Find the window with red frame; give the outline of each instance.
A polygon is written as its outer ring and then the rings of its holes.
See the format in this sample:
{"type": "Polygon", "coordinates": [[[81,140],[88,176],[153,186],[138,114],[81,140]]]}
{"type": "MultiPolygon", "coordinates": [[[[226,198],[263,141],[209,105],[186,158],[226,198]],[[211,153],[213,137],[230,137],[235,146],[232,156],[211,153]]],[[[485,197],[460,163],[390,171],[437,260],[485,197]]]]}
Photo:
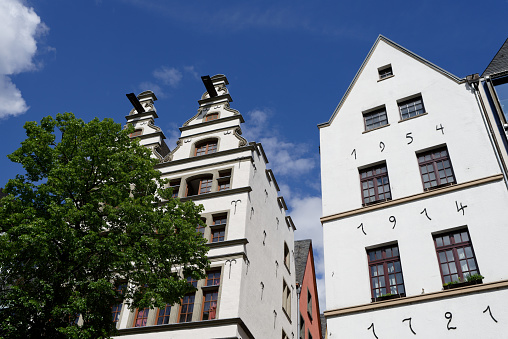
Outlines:
{"type": "Polygon", "coordinates": [[[211,271],[207,273],[206,281],[205,282],[205,286],[216,286],[220,284],[220,280],[221,272],[219,271],[211,271]]]}
{"type": "Polygon", "coordinates": [[[225,240],[225,228],[227,221],[227,215],[220,215],[218,216],[214,216],[213,219],[213,223],[211,233],[212,231],[211,242],[220,242],[225,240]]]}
{"type": "Polygon", "coordinates": [[[195,299],[195,295],[193,292],[192,294],[188,294],[184,296],[181,302],[179,321],[180,323],[184,322],[188,322],[192,321],[192,317],[195,299]]]}
{"type": "Polygon", "coordinates": [[[202,320],[211,320],[216,318],[216,311],[218,299],[218,290],[214,289],[209,291],[204,291],[203,299],[202,320]]]}
{"type": "Polygon", "coordinates": [[[205,121],[210,121],[218,119],[219,115],[219,113],[217,112],[213,112],[215,113],[211,113],[205,116],[205,121]]]}
{"type": "Polygon", "coordinates": [[[196,228],[196,232],[201,234],[201,236],[204,236],[205,231],[206,227],[205,228],[206,220],[202,220],[202,223],[198,224],[196,228]]]}
{"type": "Polygon", "coordinates": [[[211,192],[212,182],[212,177],[211,175],[207,175],[207,176],[199,178],[193,179],[187,182],[187,191],[186,196],[190,196],[204,194],[211,192]]]}
{"type": "Polygon", "coordinates": [[[360,177],[362,193],[363,205],[366,205],[380,201],[391,200],[391,194],[386,164],[382,164],[360,170],[360,177]]]}
{"type": "Polygon", "coordinates": [[[114,323],[118,322],[121,311],[123,305],[122,300],[123,302],[123,296],[124,292],[127,287],[127,285],[124,281],[120,283],[116,284],[115,288],[116,296],[117,303],[112,306],[112,320],[114,323]]]}
{"type": "Polygon", "coordinates": [[[168,324],[169,324],[171,308],[171,305],[168,304],[164,307],[166,308],[160,308],[158,311],[157,321],[157,325],[168,324]]]}
{"type": "Polygon", "coordinates": [[[137,129],[133,132],[129,134],[131,135],[128,136],[132,137],[130,138],[142,135],[142,129],[137,129]]]}
{"type": "Polygon", "coordinates": [[[140,310],[138,309],[136,309],[136,313],[135,315],[133,327],[141,327],[146,326],[147,320],[148,318],[149,308],[145,308],[140,310]]]}
{"type": "Polygon", "coordinates": [[[112,320],[114,323],[118,322],[122,307],[123,304],[121,303],[119,303],[112,306],[112,320]]]}
{"type": "Polygon", "coordinates": [[[441,148],[426,152],[417,154],[424,190],[426,190],[445,185],[456,183],[453,170],[446,146],[441,148]]]}
{"type": "Polygon", "coordinates": [[[195,156],[199,156],[214,153],[217,151],[217,141],[216,139],[214,140],[208,140],[195,145],[195,156]]]}
{"type": "Polygon", "coordinates": [[[405,290],[398,247],[397,245],[393,245],[367,251],[369,266],[369,270],[371,282],[371,294],[374,302],[376,298],[384,296],[388,294],[405,296],[405,290]]]}
{"type": "Polygon", "coordinates": [[[172,196],[174,198],[178,197],[180,187],[181,179],[171,179],[170,182],[170,187],[173,189],[172,196]]]}
{"type": "Polygon", "coordinates": [[[443,285],[454,281],[466,281],[467,276],[475,274],[480,274],[476,260],[472,244],[467,230],[460,230],[444,234],[436,235],[434,237],[434,241],[439,262],[443,285]]]}
{"type": "Polygon", "coordinates": [[[231,168],[227,170],[219,171],[219,178],[217,179],[218,183],[218,190],[220,191],[228,189],[230,189],[231,172],[231,168]]]}

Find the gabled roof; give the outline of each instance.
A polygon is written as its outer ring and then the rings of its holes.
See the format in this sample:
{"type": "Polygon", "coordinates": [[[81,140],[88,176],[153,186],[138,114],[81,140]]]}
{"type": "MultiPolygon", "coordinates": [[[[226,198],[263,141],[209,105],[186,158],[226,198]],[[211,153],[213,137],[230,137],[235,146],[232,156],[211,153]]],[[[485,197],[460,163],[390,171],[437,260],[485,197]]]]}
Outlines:
{"type": "Polygon", "coordinates": [[[359,69],[338,105],[334,111],[329,121],[324,123],[318,124],[318,128],[328,127],[332,122],[353,88],[365,67],[369,61],[371,56],[375,50],[380,41],[382,41],[394,48],[418,61],[431,68],[454,81],[460,83],[464,82],[464,79],[458,77],[441,68],[425,59],[410,51],[387,38],[381,35],[379,35],[359,69]]]}
{"type": "Polygon", "coordinates": [[[481,77],[497,74],[504,73],[508,73],[508,39],[507,39],[496,54],[488,66],[483,73],[481,77]]]}
{"type": "Polygon", "coordinates": [[[303,280],[309,251],[311,244],[310,238],[305,240],[294,241],[294,253],[295,263],[296,281],[301,287],[303,280]]]}

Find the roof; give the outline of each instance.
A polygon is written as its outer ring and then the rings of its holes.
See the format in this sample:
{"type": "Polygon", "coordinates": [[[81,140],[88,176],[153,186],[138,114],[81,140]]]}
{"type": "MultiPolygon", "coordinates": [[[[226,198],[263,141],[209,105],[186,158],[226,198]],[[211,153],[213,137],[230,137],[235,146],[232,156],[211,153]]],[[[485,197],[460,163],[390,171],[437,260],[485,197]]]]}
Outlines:
{"type": "Polygon", "coordinates": [[[307,260],[308,255],[312,240],[311,242],[310,238],[305,240],[294,241],[294,252],[295,262],[296,282],[301,286],[303,281],[307,260]]]}
{"type": "Polygon", "coordinates": [[[326,127],[330,125],[336,116],[338,112],[346,100],[353,88],[361,74],[363,70],[366,66],[380,41],[382,41],[401,52],[407,55],[440,73],[445,76],[454,81],[458,83],[463,83],[464,79],[458,77],[445,70],[434,64],[385,37],[381,35],[379,35],[362,64],[348,88],[346,92],[335,109],[329,121],[322,123],[318,124],[318,128],[326,127]]]}
{"type": "Polygon", "coordinates": [[[508,73],[508,39],[507,39],[496,54],[488,66],[483,73],[481,77],[497,74],[504,73],[508,73]]]}

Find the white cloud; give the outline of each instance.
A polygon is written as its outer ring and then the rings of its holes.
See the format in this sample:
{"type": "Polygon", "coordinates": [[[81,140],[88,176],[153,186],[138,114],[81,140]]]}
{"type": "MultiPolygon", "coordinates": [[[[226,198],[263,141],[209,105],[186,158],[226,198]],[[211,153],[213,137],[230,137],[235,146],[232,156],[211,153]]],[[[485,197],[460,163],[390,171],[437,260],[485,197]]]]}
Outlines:
{"type": "Polygon", "coordinates": [[[161,87],[159,85],[149,81],[147,81],[140,83],[139,86],[138,86],[142,93],[143,92],[149,90],[150,90],[158,97],[164,98],[165,96],[165,94],[161,87]]]}
{"type": "Polygon", "coordinates": [[[308,150],[305,144],[288,142],[285,141],[279,137],[275,129],[270,127],[269,118],[272,113],[271,109],[256,109],[247,113],[247,122],[243,136],[248,140],[261,142],[266,153],[272,169],[276,175],[283,175],[298,176],[309,172],[316,166],[316,162],[314,158],[305,156],[308,150]],[[273,135],[269,137],[262,137],[267,135],[273,135]]]}
{"type": "Polygon", "coordinates": [[[0,100],[3,104],[0,107],[0,118],[25,113],[29,108],[21,95],[20,91],[11,80],[10,76],[22,72],[35,70],[36,66],[33,62],[33,57],[37,50],[37,43],[36,38],[48,32],[48,27],[42,23],[40,18],[32,8],[27,7],[19,0],[2,0],[0,3],[0,100]]]}
{"type": "Polygon", "coordinates": [[[184,69],[184,71],[190,74],[194,78],[199,80],[200,78],[198,73],[195,69],[194,66],[185,66],[184,69]]]}
{"type": "Polygon", "coordinates": [[[324,274],[323,238],[323,233],[320,218],[322,214],[321,198],[317,196],[294,196],[289,199],[285,198],[291,213],[290,213],[297,229],[295,233],[295,240],[311,239],[314,253],[314,260],[320,307],[320,312],[326,311],[325,297],[324,274]]]}
{"type": "Polygon", "coordinates": [[[180,71],[175,68],[168,68],[164,66],[162,66],[162,67],[153,71],[153,76],[158,79],[162,81],[164,84],[169,85],[172,87],[177,87],[180,82],[181,81],[183,76],[181,71],[180,71]]]}

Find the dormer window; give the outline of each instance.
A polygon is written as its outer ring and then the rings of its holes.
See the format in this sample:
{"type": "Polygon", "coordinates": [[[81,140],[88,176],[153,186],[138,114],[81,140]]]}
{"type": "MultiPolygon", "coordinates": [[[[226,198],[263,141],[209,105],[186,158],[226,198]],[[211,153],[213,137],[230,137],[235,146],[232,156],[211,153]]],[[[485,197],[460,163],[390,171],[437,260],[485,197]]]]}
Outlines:
{"type": "Polygon", "coordinates": [[[207,114],[205,117],[204,121],[207,122],[205,121],[210,121],[215,120],[219,118],[219,114],[218,112],[214,112],[214,113],[207,114]]]}
{"type": "Polygon", "coordinates": [[[383,80],[393,76],[393,71],[390,63],[389,65],[388,65],[378,68],[379,78],[379,80],[383,80]]]}
{"type": "Polygon", "coordinates": [[[195,152],[194,156],[199,156],[207,154],[209,154],[217,152],[217,139],[213,139],[211,140],[207,140],[196,144],[195,148],[195,152]]]}

